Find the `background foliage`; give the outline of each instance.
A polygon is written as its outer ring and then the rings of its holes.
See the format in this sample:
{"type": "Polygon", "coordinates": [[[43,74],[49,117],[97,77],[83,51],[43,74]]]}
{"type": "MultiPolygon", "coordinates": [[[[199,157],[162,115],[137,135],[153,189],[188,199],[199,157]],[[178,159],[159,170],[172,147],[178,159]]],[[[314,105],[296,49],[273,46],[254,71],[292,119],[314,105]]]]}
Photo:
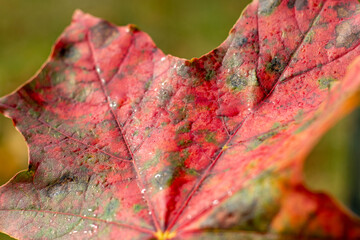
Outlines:
{"type": "MultiPolygon", "coordinates": [[[[199,57],[219,45],[227,36],[228,32],[250,0],[228,0],[224,1],[212,0],[184,0],[180,1],[170,0],[134,0],[130,1],[120,0],[64,0],[60,1],[54,0],[0,0],[0,96],[8,94],[33,75],[45,61],[55,40],[69,23],[74,10],[79,8],[94,15],[108,20],[118,25],[133,23],[151,36],[160,49],[169,54],[186,58],[199,57]]],[[[314,189],[324,190],[329,192],[346,205],[352,206],[355,211],[359,211],[359,199],[359,179],[355,177],[359,168],[359,161],[355,161],[359,156],[359,139],[360,112],[359,110],[343,120],[324,136],[309,158],[306,164],[306,181],[314,189]]],[[[0,116],[0,185],[6,182],[18,171],[27,168],[27,147],[21,135],[13,128],[10,120],[0,116]]],[[[0,240],[10,238],[0,234],[0,240]]]]}

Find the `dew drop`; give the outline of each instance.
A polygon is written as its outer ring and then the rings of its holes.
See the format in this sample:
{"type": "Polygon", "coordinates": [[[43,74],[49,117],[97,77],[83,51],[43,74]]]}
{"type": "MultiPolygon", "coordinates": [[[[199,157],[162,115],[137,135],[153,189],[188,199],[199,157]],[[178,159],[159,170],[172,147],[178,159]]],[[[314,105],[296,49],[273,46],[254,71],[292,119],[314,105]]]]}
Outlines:
{"type": "Polygon", "coordinates": [[[147,213],[150,215],[152,215],[152,212],[150,211],[147,213]]]}
{"type": "Polygon", "coordinates": [[[160,187],[159,189],[160,191],[163,190],[163,187],[160,187]]]}
{"type": "Polygon", "coordinates": [[[217,200],[215,200],[211,203],[214,205],[220,204],[219,203],[219,201],[217,200]]]}
{"type": "Polygon", "coordinates": [[[100,80],[102,84],[105,84],[106,82],[107,81],[103,78],[100,79],[100,80]]]}
{"type": "Polygon", "coordinates": [[[159,179],[161,176],[161,174],[156,174],[155,177],[157,179],[159,179]]]}
{"type": "Polygon", "coordinates": [[[95,229],[99,228],[98,227],[98,226],[94,224],[90,224],[90,228],[91,227],[95,229]]]}
{"type": "Polygon", "coordinates": [[[100,67],[97,66],[96,69],[96,71],[99,75],[101,72],[101,71],[100,67]]]}
{"type": "Polygon", "coordinates": [[[159,60],[162,61],[163,61],[167,58],[165,57],[163,57],[159,60]]]}
{"type": "Polygon", "coordinates": [[[89,207],[88,211],[91,212],[94,210],[90,208],[89,207]]]}
{"type": "Polygon", "coordinates": [[[111,101],[109,105],[112,109],[113,107],[113,109],[117,107],[117,103],[115,101],[111,101]]]}
{"type": "Polygon", "coordinates": [[[146,189],[142,189],[141,192],[143,195],[146,191],[146,189]]]}

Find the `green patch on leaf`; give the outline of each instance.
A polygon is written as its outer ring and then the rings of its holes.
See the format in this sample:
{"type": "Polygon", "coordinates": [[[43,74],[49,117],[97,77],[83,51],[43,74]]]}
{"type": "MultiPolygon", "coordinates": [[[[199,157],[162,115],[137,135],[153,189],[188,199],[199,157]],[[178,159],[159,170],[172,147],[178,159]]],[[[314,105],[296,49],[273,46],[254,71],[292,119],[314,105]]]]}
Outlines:
{"type": "Polygon", "coordinates": [[[309,44],[313,43],[313,39],[315,35],[315,32],[313,31],[309,31],[305,37],[304,40],[304,42],[309,44]]]}
{"type": "Polygon", "coordinates": [[[207,72],[205,78],[205,80],[209,81],[209,80],[213,78],[216,72],[214,70],[210,70],[208,71],[207,72]]]}
{"type": "Polygon", "coordinates": [[[187,146],[191,145],[192,141],[191,139],[180,139],[179,141],[178,139],[177,145],[180,147],[189,147],[187,146]]]}
{"type": "Polygon", "coordinates": [[[148,90],[150,87],[152,83],[152,80],[148,80],[145,84],[144,88],[146,89],[144,90],[148,90]]]}
{"type": "Polygon", "coordinates": [[[244,89],[247,85],[247,79],[245,78],[243,78],[236,74],[232,74],[227,78],[226,82],[230,89],[236,91],[240,91],[244,89]]]}
{"type": "Polygon", "coordinates": [[[322,89],[331,89],[333,85],[337,80],[338,79],[330,78],[321,78],[318,80],[319,88],[322,89]]]}
{"type": "Polygon", "coordinates": [[[300,133],[310,127],[313,122],[315,122],[316,118],[317,119],[316,115],[315,117],[311,119],[306,122],[301,126],[293,133],[297,134],[300,133]]]}
{"type": "Polygon", "coordinates": [[[189,122],[186,122],[185,124],[177,128],[176,133],[177,134],[186,133],[190,132],[191,126],[189,122]]]}
{"type": "Polygon", "coordinates": [[[294,118],[296,122],[301,122],[303,120],[304,116],[304,110],[302,109],[300,109],[296,115],[295,114],[294,118]]]}
{"type": "Polygon", "coordinates": [[[219,205],[216,209],[202,224],[202,228],[220,229],[249,231],[260,232],[266,232],[270,226],[271,222],[278,212],[280,207],[279,200],[281,197],[281,193],[280,180],[278,175],[270,171],[266,171],[258,177],[252,181],[249,187],[238,192],[234,193],[229,189],[228,193],[231,197],[227,200],[219,205]]]}
{"type": "Polygon", "coordinates": [[[102,214],[102,219],[104,219],[110,221],[116,216],[116,212],[118,208],[120,205],[120,203],[118,199],[112,199],[105,207],[103,215],[102,214]]]}
{"type": "Polygon", "coordinates": [[[190,153],[189,154],[188,150],[184,150],[180,152],[170,152],[168,157],[168,161],[171,165],[173,167],[184,167],[184,164],[185,160],[189,157],[190,153]]]}
{"type": "Polygon", "coordinates": [[[280,5],[281,1],[282,0],[260,0],[259,3],[259,12],[261,15],[265,15],[267,16],[272,14],[276,8],[280,5]]]}
{"type": "Polygon", "coordinates": [[[216,138],[216,132],[208,132],[207,134],[206,132],[205,141],[209,143],[213,143],[215,144],[217,143],[216,138]]]}
{"type": "Polygon", "coordinates": [[[274,129],[260,136],[255,138],[255,139],[251,141],[247,147],[247,151],[251,151],[255,149],[265,141],[268,139],[269,139],[274,136],[278,133],[279,129],[274,129]]]}
{"type": "Polygon", "coordinates": [[[191,94],[189,94],[185,96],[184,101],[185,103],[189,103],[194,102],[195,98],[195,96],[191,94]]]}
{"type": "Polygon", "coordinates": [[[193,176],[199,176],[200,174],[195,170],[197,169],[191,168],[187,169],[186,170],[186,174],[193,176]]]}
{"type": "Polygon", "coordinates": [[[162,155],[162,151],[159,149],[157,149],[155,153],[155,156],[144,163],[143,167],[142,168],[143,171],[148,169],[153,166],[154,166],[159,163],[161,155],[162,155]]]}
{"type": "Polygon", "coordinates": [[[141,210],[146,209],[146,206],[139,204],[134,204],[133,206],[133,210],[135,214],[139,213],[141,210]]]}

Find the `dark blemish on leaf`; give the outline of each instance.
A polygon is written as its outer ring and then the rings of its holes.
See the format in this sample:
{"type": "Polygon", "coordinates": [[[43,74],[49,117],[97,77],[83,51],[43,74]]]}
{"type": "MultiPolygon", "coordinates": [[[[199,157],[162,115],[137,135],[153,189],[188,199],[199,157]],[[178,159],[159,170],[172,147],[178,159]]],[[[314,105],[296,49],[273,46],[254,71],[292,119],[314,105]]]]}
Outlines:
{"type": "Polygon", "coordinates": [[[308,1],[306,0],[296,0],[295,2],[295,6],[296,10],[300,11],[304,9],[308,6],[308,1]]]}
{"type": "Polygon", "coordinates": [[[246,79],[242,78],[236,74],[232,74],[227,80],[228,85],[233,89],[231,90],[236,90],[240,91],[241,90],[248,85],[246,79]]]}
{"type": "Polygon", "coordinates": [[[272,172],[265,172],[252,182],[252,187],[233,194],[228,192],[229,198],[214,209],[213,213],[202,222],[201,227],[204,229],[214,230],[219,229],[237,230],[248,231],[265,232],[268,230],[271,223],[279,210],[280,189],[278,184],[279,180],[272,172]]]}
{"type": "Polygon", "coordinates": [[[274,10],[278,7],[281,2],[281,0],[260,0],[259,3],[259,14],[264,15],[268,15],[272,14],[274,10]]]}
{"type": "Polygon", "coordinates": [[[238,36],[240,37],[235,38],[235,43],[236,47],[241,47],[245,45],[248,41],[248,38],[243,36],[238,36]]]}
{"type": "Polygon", "coordinates": [[[149,89],[152,83],[152,79],[151,79],[147,81],[144,86],[144,89],[147,90],[149,89]]]}
{"type": "Polygon", "coordinates": [[[28,167],[28,172],[36,173],[34,172],[37,170],[39,163],[36,164],[30,163],[28,167]]]}
{"type": "Polygon", "coordinates": [[[343,47],[348,48],[352,47],[354,43],[358,42],[360,35],[360,27],[356,24],[353,23],[349,21],[346,21],[341,23],[335,28],[336,34],[336,41],[335,45],[338,49],[343,47]]]}
{"type": "Polygon", "coordinates": [[[266,65],[266,71],[270,73],[280,73],[284,70],[284,66],[281,60],[276,56],[266,65]]]}
{"type": "Polygon", "coordinates": [[[158,96],[158,97],[162,104],[163,104],[169,101],[172,95],[172,91],[171,90],[162,88],[163,89],[160,89],[158,96]]]}
{"type": "Polygon", "coordinates": [[[183,101],[186,103],[191,103],[195,101],[195,96],[191,94],[189,94],[185,96],[183,101]]]}
{"type": "Polygon", "coordinates": [[[208,81],[212,79],[216,72],[214,70],[210,70],[208,71],[207,72],[205,77],[205,81],[206,80],[208,81]]]}
{"type": "Polygon", "coordinates": [[[296,0],[289,0],[287,4],[287,7],[290,9],[294,8],[296,0]]]}
{"type": "Polygon", "coordinates": [[[221,212],[218,212],[217,217],[216,215],[217,220],[218,220],[216,225],[213,227],[217,228],[222,229],[227,229],[236,228],[240,221],[241,222],[250,221],[250,225],[254,225],[251,223],[251,219],[253,219],[256,208],[257,203],[256,200],[252,202],[249,205],[242,209],[237,211],[233,211],[233,209],[222,209],[225,211],[221,212]]]}
{"type": "Polygon", "coordinates": [[[64,196],[68,195],[71,191],[72,189],[72,185],[77,186],[83,185],[87,185],[89,180],[89,178],[87,177],[83,177],[83,178],[76,176],[72,175],[69,173],[64,173],[60,178],[49,184],[48,185],[45,189],[45,193],[48,197],[53,198],[60,195],[64,196]]]}
{"type": "Polygon", "coordinates": [[[354,10],[350,9],[350,3],[338,3],[332,8],[335,9],[337,13],[337,17],[340,19],[345,18],[347,18],[353,15],[355,12],[354,10]]]}
{"type": "Polygon", "coordinates": [[[177,68],[177,74],[182,77],[185,78],[186,78],[190,77],[190,73],[189,72],[190,68],[187,66],[183,64],[181,66],[177,68]]]}
{"type": "Polygon", "coordinates": [[[334,41],[330,40],[332,41],[330,41],[325,45],[325,49],[329,49],[333,47],[334,47],[335,43],[334,45],[334,41]]]}
{"type": "Polygon", "coordinates": [[[58,48],[55,56],[59,59],[70,59],[74,58],[77,54],[77,52],[76,48],[73,43],[69,43],[71,44],[65,44],[58,48]]]}
{"type": "Polygon", "coordinates": [[[182,108],[177,109],[175,113],[174,115],[173,113],[173,121],[171,121],[175,124],[176,124],[182,121],[187,118],[187,109],[184,107],[180,107],[182,108]]]}
{"type": "Polygon", "coordinates": [[[185,124],[177,128],[176,133],[177,134],[187,133],[190,132],[192,123],[190,122],[186,122],[185,124]]]}
{"type": "Polygon", "coordinates": [[[119,34],[118,29],[107,21],[100,21],[98,24],[91,28],[91,36],[92,34],[91,40],[95,47],[96,48],[101,48],[105,47],[113,41],[119,34]]]}

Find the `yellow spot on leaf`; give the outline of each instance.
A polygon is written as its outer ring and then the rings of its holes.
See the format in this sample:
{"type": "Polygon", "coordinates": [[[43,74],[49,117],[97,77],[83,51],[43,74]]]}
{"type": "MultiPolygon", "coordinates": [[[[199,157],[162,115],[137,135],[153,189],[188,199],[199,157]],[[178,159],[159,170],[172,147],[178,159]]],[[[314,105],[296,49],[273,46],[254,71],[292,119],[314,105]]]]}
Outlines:
{"type": "Polygon", "coordinates": [[[157,231],[155,235],[157,238],[157,240],[167,240],[172,239],[176,236],[176,232],[171,232],[167,231],[163,232],[162,231],[158,231],[158,233],[157,231]]]}
{"type": "Polygon", "coordinates": [[[228,145],[224,145],[222,148],[223,151],[231,147],[228,145]]]}

